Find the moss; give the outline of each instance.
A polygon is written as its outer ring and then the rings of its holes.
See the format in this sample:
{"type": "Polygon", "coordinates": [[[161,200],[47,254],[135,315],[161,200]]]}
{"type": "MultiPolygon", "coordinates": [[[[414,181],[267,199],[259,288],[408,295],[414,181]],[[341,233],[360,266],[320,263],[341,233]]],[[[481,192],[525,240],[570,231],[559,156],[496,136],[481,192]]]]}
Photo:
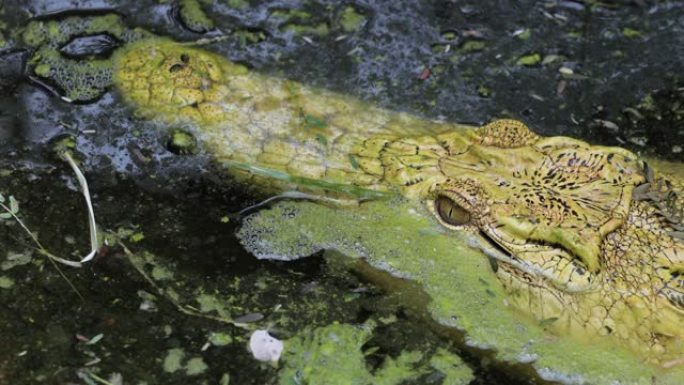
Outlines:
{"type": "Polygon", "coordinates": [[[506,294],[491,269],[488,259],[478,250],[469,246],[474,240],[454,233],[444,234],[423,207],[400,201],[366,203],[357,208],[347,207],[337,209],[311,203],[281,203],[271,209],[248,217],[239,235],[246,247],[259,257],[278,255],[280,259],[293,259],[309,255],[318,250],[328,248],[335,249],[351,257],[364,257],[371,266],[417,282],[433,300],[426,305],[423,301],[415,306],[426,306],[431,317],[443,325],[465,330],[469,344],[496,349],[498,358],[504,361],[534,360],[533,365],[545,378],[562,381],[585,382],[600,385],[617,383],[650,384],[653,376],[659,384],[677,384],[684,368],[676,368],[666,373],[645,363],[625,347],[606,340],[592,340],[591,344],[563,335],[553,335],[542,326],[519,315],[505,303],[506,294]]]}

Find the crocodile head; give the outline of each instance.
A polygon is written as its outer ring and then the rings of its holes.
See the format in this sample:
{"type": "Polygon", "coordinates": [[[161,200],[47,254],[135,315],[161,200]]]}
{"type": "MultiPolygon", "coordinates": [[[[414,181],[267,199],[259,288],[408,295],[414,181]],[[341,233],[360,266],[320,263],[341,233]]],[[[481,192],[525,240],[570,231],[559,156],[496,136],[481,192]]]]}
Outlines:
{"type": "Polygon", "coordinates": [[[684,319],[684,244],[667,234],[673,230],[665,207],[635,200],[655,179],[644,161],[625,149],[595,146],[568,137],[541,137],[516,120],[500,120],[477,129],[448,123],[432,122],[380,109],[328,92],[252,72],[215,54],[167,41],[140,42],[119,54],[115,82],[139,114],[171,124],[190,122],[211,154],[237,171],[256,174],[249,183],[269,191],[295,186],[336,198],[332,186],[344,185],[393,194],[398,191],[410,199],[425,201],[437,219],[449,230],[474,233],[493,258],[501,281],[512,295],[506,300],[537,319],[554,319],[584,333],[589,326],[599,333],[614,333],[627,342],[658,351],[680,352],[684,331],[681,326],[684,319]],[[661,336],[674,337],[668,349],[661,336]]]}
{"type": "Polygon", "coordinates": [[[440,159],[440,169],[447,178],[433,187],[428,206],[443,225],[453,230],[475,232],[489,241],[510,258],[510,264],[525,272],[545,277],[547,282],[570,291],[582,290],[592,284],[595,275],[601,271],[600,245],[605,237],[626,221],[632,198],[632,189],[645,182],[643,163],[632,153],[624,149],[593,146],[581,141],[565,137],[540,137],[516,120],[499,120],[482,127],[469,135],[444,134],[440,138],[449,154],[440,159]]]}
{"type": "Polygon", "coordinates": [[[682,364],[682,342],[684,338],[684,220],[684,202],[681,182],[675,175],[657,174],[647,164],[625,149],[595,146],[571,138],[538,136],[517,120],[499,120],[468,133],[448,133],[437,136],[447,153],[439,158],[439,168],[443,177],[430,185],[426,200],[428,207],[442,225],[454,231],[473,233],[489,250],[498,276],[511,295],[507,300],[517,308],[541,321],[552,320],[557,327],[585,337],[595,335],[615,335],[635,350],[666,367],[682,364]]]}

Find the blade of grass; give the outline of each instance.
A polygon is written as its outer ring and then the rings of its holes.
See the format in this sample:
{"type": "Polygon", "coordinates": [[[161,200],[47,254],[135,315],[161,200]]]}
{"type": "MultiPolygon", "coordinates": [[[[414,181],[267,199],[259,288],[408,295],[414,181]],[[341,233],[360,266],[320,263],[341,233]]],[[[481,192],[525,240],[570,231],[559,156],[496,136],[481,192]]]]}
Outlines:
{"type": "Polygon", "coordinates": [[[97,226],[94,212],[91,200],[88,184],[86,179],[69,152],[66,151],[61,154],[69,164],[76,175],[78,181],[85,199],[88,211],[88,217],[91,249],[89,253],[79,261],[81,264],[92,260],[100,246],[97,235],[97,226]]]}

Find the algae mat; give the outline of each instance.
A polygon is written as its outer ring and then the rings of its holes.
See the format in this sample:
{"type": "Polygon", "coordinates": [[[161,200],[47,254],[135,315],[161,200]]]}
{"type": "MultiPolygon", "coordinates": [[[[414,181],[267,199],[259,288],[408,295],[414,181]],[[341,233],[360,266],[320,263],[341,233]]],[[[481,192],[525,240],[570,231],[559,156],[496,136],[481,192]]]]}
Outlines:
{"type": "Polygon", "coordinates": [[[381,202],[362,203],[358,208],[345,207],[338,209],[307,202],[282,202],[270,209],[254,214],[246,219],[239,235],[246,247],[259,258],[292,260],[310,255],[321,249],[333,249],[354,258],[364,257],[371,266],[419,283],[432,300],[426,306],[433,319],[446,326],[462,329],[466,334],[468,344],[479,347],[495,349],[499,359],[511,362],[529,362],[544,379],[572,384],[679,384],[684,376],[684,368],[678,367],[669,371],[663,371],[640,362],[626,350],[618,346],[577,341],[547,332],[544,328],[544,322],[534,323],[515,314],[507,305],[505,293],[492,272],[490,263],[481,251],[468,246],[471,240],[443,234],[438,226],[432,222],[421,207],[416,207],[404,201],[381,202]]]}

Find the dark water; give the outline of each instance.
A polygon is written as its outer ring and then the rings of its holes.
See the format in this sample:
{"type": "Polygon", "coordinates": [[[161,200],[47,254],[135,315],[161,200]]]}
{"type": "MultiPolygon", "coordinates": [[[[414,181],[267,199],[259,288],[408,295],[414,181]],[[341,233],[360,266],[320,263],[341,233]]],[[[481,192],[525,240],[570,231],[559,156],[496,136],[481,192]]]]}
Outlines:
{"type": "MultiPolygon", "coordinates": [[[[244,252],[233,235],[238,223],[223,218],[255,202],[257,197],[214,169],[204,154],[177,155],[167,150],[167,134],[133,117],[111,90],[85,103],[67,103],[59,98],[60,90],[48,81],[37,82],[29,58],[34,54],[17,35],[30,19],[61,20],[68,16],[120,14],[125,24],[182,40],[228,35],[229,39],[208,47],[257,70],[352,94],[388,108],[457,121],[479,123],[498,117],[518,117],[544,135],[568,135],[603,144],[620,145],[642,154],[684,161],[684,73],[684,2],[645,1],[594,3],[590,2],[364,1],[343,4],[332,1],[216,1],[203,7],[215,26],[204,33],[178,19],[178,4],[170,1],[1,1],[5,45],[0,50],[0,193],[18,197],[22,217],[49,251],[75,259],[88,248],[84,205],[71,170],[53,152],[53,143],[67,135],[76,139],[78,157],[89,180],[99,224],[105,230],[127,229],[144,237],[129,246],[136,251],[148,251],[173,262],[184,275],[207,284],[202,290],[230,288],[235,315],[262,313],[280,338],[288,338],[304,325],[322,326],[334,322],[361,322],[372,316],[396,316],[398,321],[379,328],[367,347],[379,349],[367,359],[371,365],[380,363],[384,355],[396,355],[398,347],[430,351],[442,346],[462,355],[477,374],[476,384],[537,383],[525,368],[513,368],[491,362],[490,355],[462,348],[462,336],[444,339],[445,333],[401,302],[401,295],[377,289],[349,270],[317,257],[293,263],[259,262],[244,252]],[[362,20],[352,28],[344,27],[341,16],[346,6],[352,6],[362,20]],[[309,16],[293,16],[285,10],[305,11],[309,16]],[[277,304],[288,311],[272,311],[277,304]]],[[[131,269],[120,249],[113,247],[83,269],[61,268],[81,298],[51,264],[33,252],[31,263],[0,272],[14,281],[12,288],[0,290],[0,384],[87,383],[86,370],[105,378],[120,372],[126,383],[216,383],[228,372],[233,385],[275,383],[276,368],[257,364],[246,350],[242,329],[179,313],[167,300],[156,298],[153,309],[140,310],[147,294],[155,291],[131,269]],[[182,347],[189,356],[201,356],[209,369],[193,378],[164,372],[161,365],[166,351],[182,347]],[[237,341],[225,347],[201,350],[211,332],[232,334],[237,341]],[[102,333],[102,340],[90,345],[75,336],[90,338],[102,333]]],[[[25,253],[33,247],[17,226],[0,225],[0,259],[8,253],[25,253]]],[[[63,46],[63,53],[77,58],[105,52],[118,42],[101,36],[63,46]]],[[[197,289],[188,278],[189,291],[197,289]]]]}

